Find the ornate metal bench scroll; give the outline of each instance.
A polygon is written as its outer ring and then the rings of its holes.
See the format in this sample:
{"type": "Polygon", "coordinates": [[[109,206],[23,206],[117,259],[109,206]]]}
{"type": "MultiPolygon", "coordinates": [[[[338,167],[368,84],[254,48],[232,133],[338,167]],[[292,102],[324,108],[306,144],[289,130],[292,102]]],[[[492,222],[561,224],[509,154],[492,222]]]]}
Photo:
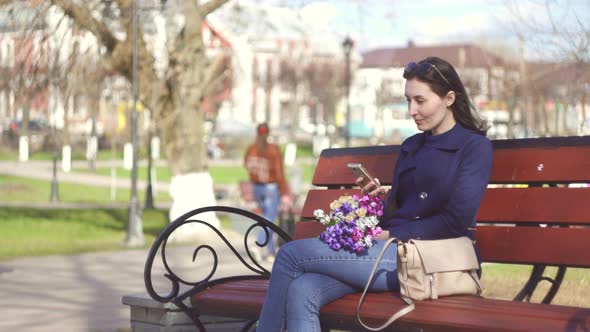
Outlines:
{"type": "MultiPolygon", "coordinates": [[[[172,302],[187,314],[201,331],[206,331],[196,312],[187,306],[183,301],[195,294],[217,284],[231,281],[261,279],[266,279],[270,278],[270,272],[258,263],[250,249],[253,244],[263,248],[269,244],[270,237],[269,228],[286,242],[291,241],[291,237],[279,227],[260,216],[251,212],[237,208],[224,206],[211,206],[190,211],[177,219],[165,228],[156,239],[149,253],[144,270],[144,280],[147,291],[154,300],[164,303],[172,302]],[[215,278],[220,257],[212,246],[205,244],[197,245],[192,254],[192,261],[196,262],[197,257],[204,251],[209,253],[214,260],[209,274],[201,280],[195,281],[186,280],[177,275],[171,268],[166,255],[166,247],[171,236],[180,226],[192,223],[200,224],[214,232],[235,256],[253,274],[215,278]],[[219,229],[204,221],[199,220],[199,216],[207,212],[222,212],[239,215],[250,219],[254,223],[246,229],[243,240],[243,251],[248,257],[244,257],[219,229]],[[160,294],[154,289],[152,281],[152,269],[159,249],[163,265],[166,271],[163,276],[170,280],[170,292],[165,295],[160,294]],[[264,243],[255,242],[256,234],[261,228],[267,233],[264,243]],[[186,291],[180,292],[181,284],[191,287],[186,291]],[[249,246],[248,242],[249,238],[251,242],[249,246]]],[[[244,330],[255,323],[251,321],[244,326],[244,330]]]]}

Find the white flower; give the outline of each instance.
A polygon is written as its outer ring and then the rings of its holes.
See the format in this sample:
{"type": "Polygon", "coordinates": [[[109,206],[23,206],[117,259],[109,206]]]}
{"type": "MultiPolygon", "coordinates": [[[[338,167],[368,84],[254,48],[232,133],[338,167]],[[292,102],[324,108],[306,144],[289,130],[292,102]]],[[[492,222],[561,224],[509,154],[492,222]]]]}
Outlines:
{"type": "Polygon", "coordinates": [[[373,246],[372,237],[367,235],[360,241],[363,241],[366,248],[369,248],[373,246]]]}
{"type": "Polygon", "coordinates": [[[365,216],[363,217],[358,219],[356,223],[359,230],[363,232],[368,228],[375,228],[375,227],[378,223],[378,219],[374,216],[365,216]]]}
{"type": "Polygon", "coordinates": [[[324,217],[324,211],[321,209],[318,209],[314,210],[313,214],[316,219],[319,219],[324,217]]]}
{"type": "Polygon", "coordinates": [[[366,223],[368,227],[373,228],[375,228],[377,225],[379,221],[376,216],[372,215],[368,217],[366,217],[367,219],[366,223]]]}
{"type": "Polygon", "coordinates": [[[321,219],[318,220],[324,225],[326,225],[330,223],[330,217],[328,215],[324,215],[321,219]]]}
{"type": "Polygon", "coordinates": [[[366,228],[366,224],[364,220],[366,218],[359,218],[356,223],[357,224],[357,228],[362,232],[365,232],[366,228]]]}

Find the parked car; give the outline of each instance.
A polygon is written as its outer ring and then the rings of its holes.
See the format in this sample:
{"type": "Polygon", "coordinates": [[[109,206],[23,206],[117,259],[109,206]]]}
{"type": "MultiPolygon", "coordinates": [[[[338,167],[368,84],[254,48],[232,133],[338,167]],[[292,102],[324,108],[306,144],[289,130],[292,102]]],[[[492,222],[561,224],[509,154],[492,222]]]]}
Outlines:
{"type": "MultiPolygon", "coordinates": [[[[33,119],[28,122],[29,139],[30,149],[35,150],[43,148],[44,144],[49,141],[50,129],[46,124],[46,123],[40,120],[33,120],[33,119]]],[[[19,141],[18,143],[19,138],[22,134],[22,120],[14,120],[9,123],[8,127],[4,130],[3,135],[10,146],[14,147],[18,147],[19,141]]]]}
{"type": "MultiPolygon", "coordinates": [[[[46,124],[42,121],[38,120],[29,120],[28,125],[28,130],[33,133],[35,132],[39,132],[44,131],[48,129],[46,124]]],[[[12,121],[11,121],[8,127],[8,133],[13,135],[17,135],[18,136],[19,131],[22,130],[22,121],[20,120],[14,120],[12,121]]]]}

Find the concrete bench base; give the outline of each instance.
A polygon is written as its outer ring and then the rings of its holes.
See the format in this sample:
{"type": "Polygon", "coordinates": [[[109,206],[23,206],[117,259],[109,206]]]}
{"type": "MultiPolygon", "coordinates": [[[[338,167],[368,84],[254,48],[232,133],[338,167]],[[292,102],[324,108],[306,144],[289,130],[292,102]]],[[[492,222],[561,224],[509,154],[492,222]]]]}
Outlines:
{"type": "MultiPolygon", "coordinates": [[[[197,332],[197,329],[188,316],[172,303],[161,303],[152,299],[146,294],[134,294],[122,296],[122,303],[130,307],[130,323],[132,332],[197,332]]],[[[240,330],[247,320],[236,319],[218,316],[200,316],[201,320],[209,332],[227,332],[240,330]]]]}

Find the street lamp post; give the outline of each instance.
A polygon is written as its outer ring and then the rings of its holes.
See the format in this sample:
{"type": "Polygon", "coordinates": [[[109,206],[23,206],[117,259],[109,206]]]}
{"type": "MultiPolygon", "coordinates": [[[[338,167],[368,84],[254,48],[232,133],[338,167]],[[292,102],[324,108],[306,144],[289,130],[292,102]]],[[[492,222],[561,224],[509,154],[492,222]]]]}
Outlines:
{"type": "Polygon", "coordinates": [[[132,155],[131,186],[131,194],[128,213],[127,235],[124,244],[129,247],[143,246],[144,242],[143,231],[141,216],[141,210],[137,195],[137,160],[138,156],[137,137],[137,122],[138,76],[138,27],[137,0],[134,0],[132,6],[133,49],[132,52],[132,82],[133,106],[131,114],[131,133],[132,155]]]}
{"type": "Polygon", "coordinates": [[[52,173],[51,191],[50,200],[53,204],[54,203],[59,201],[58,189],[57,170],[58,148],[57,135],[55,121],[55,117],[54,117],[52,126],[53,142],[52,173]]]}
{"type": "Polygon", "coordinates": [[[345,89],[346,99],[346,116],[345,131],[346,147],[350,147],[350,131],[351,113],[350,96],[351,74],[351,52],[354,45],[354,42],[348,35],[342,43],[342,45],[345,57],[345,67],[346,65],[345,74],[345,83],[346,91],[345,89]]]}
{"type": "MultiPolygon", "coordinates": [[[[147,180],[146,195],[144,208],[149,209],[154,209],[154,204],[152,184],[152,177],[153,157],[152,142],[152,137],[153,137],[151,128],[152,124],[150,123],[150,128],[148,131],[148,155],[147,176],[147,180]]],[[[150,121],[151,122],[151,118],[150,121]]]]}

